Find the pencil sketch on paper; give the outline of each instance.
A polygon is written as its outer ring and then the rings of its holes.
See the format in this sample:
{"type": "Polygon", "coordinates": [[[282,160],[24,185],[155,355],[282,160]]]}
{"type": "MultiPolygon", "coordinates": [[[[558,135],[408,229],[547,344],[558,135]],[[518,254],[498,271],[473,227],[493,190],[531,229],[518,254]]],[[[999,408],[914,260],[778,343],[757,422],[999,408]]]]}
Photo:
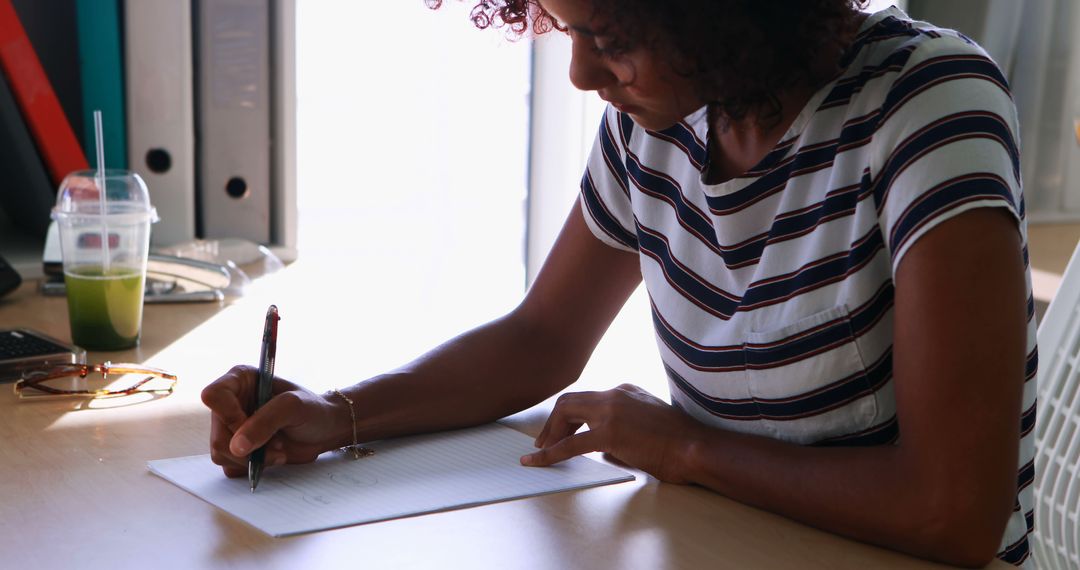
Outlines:
{"type": "Polygon", "coordinates": [[[333,504],[332,493],[325,493],[311,494],[312,490],[325,490],[323,483],[328,481],[348,489],[353,489],[377,486],[378,478],[372,475],[352,472],[326,470],[316,473],[309,473],[299,481],[294,475],[282,470],[268,470],[263,477],[263,484],[262,489],[266,492],[281,494],[286,488],[297,494],[305,503],[317,506],[328,506],[333,504]]]}

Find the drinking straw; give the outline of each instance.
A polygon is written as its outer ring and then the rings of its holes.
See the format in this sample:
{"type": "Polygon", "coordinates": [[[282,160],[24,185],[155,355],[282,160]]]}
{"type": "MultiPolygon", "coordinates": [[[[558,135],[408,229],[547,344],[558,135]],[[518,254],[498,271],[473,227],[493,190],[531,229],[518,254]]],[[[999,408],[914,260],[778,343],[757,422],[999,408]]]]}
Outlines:
{"type": "Polygon", "coordinates": [[[94,110],[93,114],[94,118],[97,167],[96,175],[99,192],[99,199],[101,219],[101,239],[103,255],[103,273],[107,276],[109,272],[110,257],[107,226],[105,222],[107,212],[106,205],[107,199],[106,194],[104,144],[103,137],[102,114],[101,110],[94,110]]]}

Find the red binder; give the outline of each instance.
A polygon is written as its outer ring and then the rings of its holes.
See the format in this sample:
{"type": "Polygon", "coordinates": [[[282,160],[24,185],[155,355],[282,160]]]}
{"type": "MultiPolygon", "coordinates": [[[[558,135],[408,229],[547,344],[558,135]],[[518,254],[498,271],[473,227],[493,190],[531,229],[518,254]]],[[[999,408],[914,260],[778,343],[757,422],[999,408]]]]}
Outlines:
{"type": "Polygon", "coordinates": [[[54,92],[50,82],[10,0],[0,0],[0,67],[6,75],[9,83],[51,176],[53,184],[57,184],[71,171],[89,168],[87,160],[54,92]]]}

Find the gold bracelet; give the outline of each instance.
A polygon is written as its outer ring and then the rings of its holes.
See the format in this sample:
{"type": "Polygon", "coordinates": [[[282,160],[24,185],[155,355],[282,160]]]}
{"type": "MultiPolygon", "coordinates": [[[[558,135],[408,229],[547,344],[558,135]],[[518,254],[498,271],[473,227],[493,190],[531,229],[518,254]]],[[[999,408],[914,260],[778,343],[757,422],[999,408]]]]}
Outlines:
{"type": "Polygon", "coordinates": [[[351,453],[354,460],[373,455],[376,450],[359,445],[357,434],[357,424],[353,401],[338,389],[331,389],[332,393],[342,398],[347,404],[349,409],[352,426],[352,444],[344,447],[340,448],[341,452],[351,453]]]}

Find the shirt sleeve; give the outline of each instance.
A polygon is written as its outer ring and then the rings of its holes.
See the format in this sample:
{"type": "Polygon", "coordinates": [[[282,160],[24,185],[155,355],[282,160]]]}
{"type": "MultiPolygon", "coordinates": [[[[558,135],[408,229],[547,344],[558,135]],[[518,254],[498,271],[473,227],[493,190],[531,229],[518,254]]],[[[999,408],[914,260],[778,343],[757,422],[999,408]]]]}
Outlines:
{"type": "Polygon", "coordinates": [[[589,228],[597,238],[606,244],[625,251],[637,252],[638,246],[635,217],[632,208],[630,184],[625,166],[626,149],[634,130],[634,123],[630,118],[609,105],[605,110],[598,133],[591,150],[581,184],[581,201],[582,213],[589,228]]]}
{"type": "Polygon", "coordinates": [[[962,36],[942,32],[923,42],[915,50],[887,94],[873,139],[870,172],[878,216],[892,259],[893,276],[909,247],[935,226],[966,211],[982,207],[1005,207],[1022,227],[1024,215],[1018,143],[1017,114],[1006,80],[997,66],[981,48],[962,36]]]}

